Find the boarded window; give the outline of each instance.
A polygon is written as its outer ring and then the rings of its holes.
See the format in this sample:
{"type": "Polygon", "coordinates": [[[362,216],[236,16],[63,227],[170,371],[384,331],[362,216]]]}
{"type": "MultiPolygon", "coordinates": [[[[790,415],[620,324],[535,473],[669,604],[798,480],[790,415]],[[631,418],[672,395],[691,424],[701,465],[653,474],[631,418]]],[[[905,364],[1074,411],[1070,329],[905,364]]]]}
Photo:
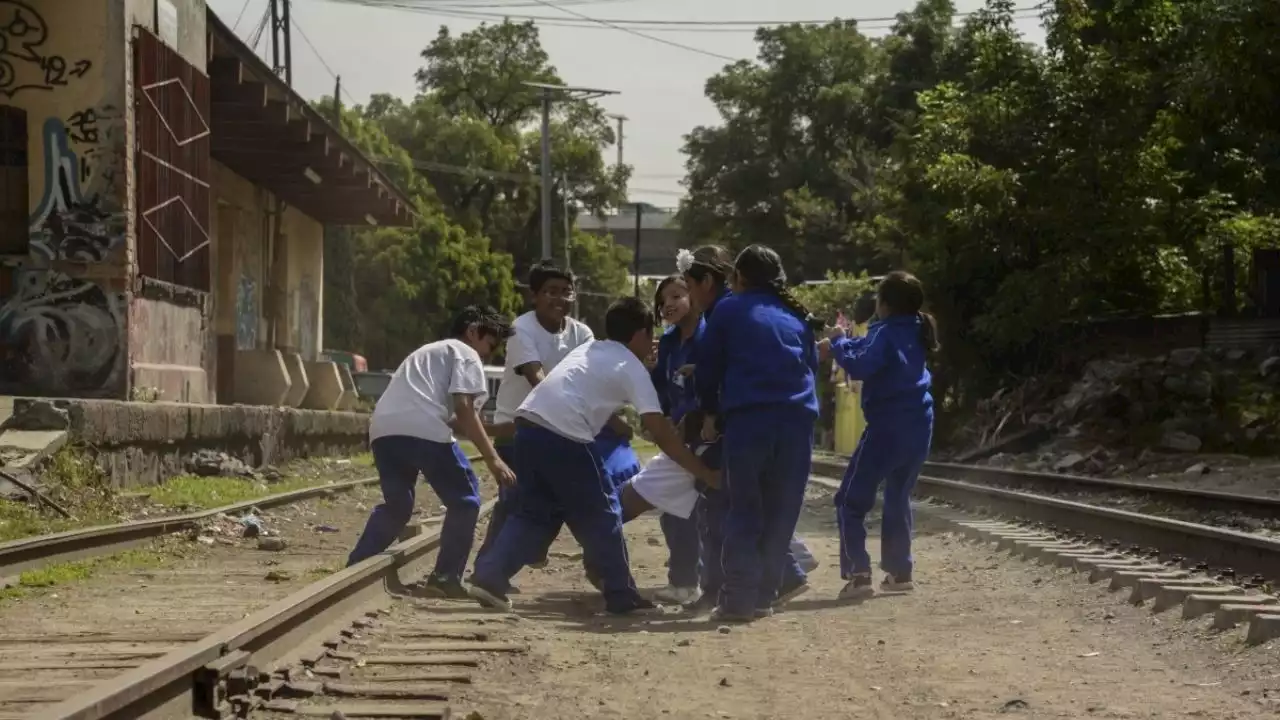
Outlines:
{"type": "Polygon", "coordinates": [[[16,107],[0,105],[0,255],[26,254],[28,245],[28,216],[29,210],[27,117],[25,111],[16,107]]]}
{"type": "Polygon", "coordinates": [[[207,292],[210,288],[210,134],[209,119],[210,86],[208,78],[145,28],[134,26],[134,51],[137,149],[137,262],[141,275],[207,292]]]}

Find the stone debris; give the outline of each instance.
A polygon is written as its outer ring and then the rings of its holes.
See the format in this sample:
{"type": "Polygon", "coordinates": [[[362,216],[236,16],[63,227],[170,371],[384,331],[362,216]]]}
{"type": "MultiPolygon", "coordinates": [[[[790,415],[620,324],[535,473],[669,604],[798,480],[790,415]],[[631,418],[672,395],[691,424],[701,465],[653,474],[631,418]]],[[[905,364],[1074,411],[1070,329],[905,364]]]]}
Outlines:
{"type": "Polygon", "coordinates": [[[186,459],[186,470],[191,474],[202,477],[255,477],[255,471],[244,462],[225,453],[202,448],[186,459]]]}

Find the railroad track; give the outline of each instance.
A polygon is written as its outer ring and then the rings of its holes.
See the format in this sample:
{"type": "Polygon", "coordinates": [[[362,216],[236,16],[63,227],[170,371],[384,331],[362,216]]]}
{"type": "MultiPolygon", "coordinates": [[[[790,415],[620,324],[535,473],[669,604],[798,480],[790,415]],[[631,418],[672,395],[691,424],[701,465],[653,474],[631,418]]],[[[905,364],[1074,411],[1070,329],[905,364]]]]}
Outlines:
{"type": "MultiPolygon", "coordinates": [[[[940,469],[974,481],[992,480],[1003,485],[1046,487],[1060,479],[1111,492],[1162,493],[1183,503],[1194,502],[1202,493],[1244,508],[1251,496],[1234,496],[1135,483],[930,463],[919,480],[917,494],[926,499],[921,508],[953,524],[961,533],[984,542],[993,542],[1028,559],[1086,572],[1092,582],[1107,580],[1113,590],[1130,589],[1130,600],[1140,604],[1151,600],[1155,613],[1182,606],[1183,617],[1190,620],[1212,615],[1214,628],[1225,630],[1247,622],[1249,642],[1256,643],[1280,637],[1280,599],[1271,589],[1280,590],[1280,541],[1266,536],[1001,487],[933,476],[940,469]]],[[[815,482],[835,490],[846,466],[829,458],[814,458],[815,482]]]]}
{"type": "Polygon", "coordinates": [[[0,580],[16,576],[26,570],[57,563],[116,553],[150,540],[194,528],[204,521],[222,514],[233,515],[255,508],[266,509],[287,505],[372,485],[378,481],[376,476],[357,480],[335,483],[266,496],[258,499],[191,513],[154,518],[43,535],[0,543],[0,580]]]}
{"type": "MultiPolygon", "coordinates": [[[[0,639],[7,661],[0,663],[0,718],[92,720],[105,719],[330,717],[336,709],[349,717],[448,718],[450,689],[471,680],[470,672],[485,654],[523,651],[523,645],[502,641],[505,615],[453,613],[413,597],[413,590],[401,584],[400,578],[424,576],[439,541],[438,516],[411,528],[389,551],[276,598],[230,593],[209,586],[207,601],[183,608],[186,628],[193,613],[205,617],[204,632],[171,632],[163,607],[134,608],[139,620],[128,619],[128,598],[120,598],[121,626],[135,625],[133,630],[114,628],[65,636],[7,632],[0,639]]],[[[481,508],[482,518],[492,509],[492,501],[481,508]]]]}

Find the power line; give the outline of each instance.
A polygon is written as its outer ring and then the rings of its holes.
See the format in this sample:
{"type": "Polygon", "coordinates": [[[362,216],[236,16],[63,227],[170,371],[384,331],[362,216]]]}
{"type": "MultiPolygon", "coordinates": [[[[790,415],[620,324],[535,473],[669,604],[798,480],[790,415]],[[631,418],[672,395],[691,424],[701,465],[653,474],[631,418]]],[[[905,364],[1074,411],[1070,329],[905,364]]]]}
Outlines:
{"type": "MultiPolygon", "coordinates": [[[[335,81],[338,80],[338,75],[327,62],[314,43],[310,40],[305,31],[298,22],[295,16],[291,20],[294,27],[299,33],[304,42],[312,52],[322,66],[335,81]]],[[[341,92],[350,100],[352,104],[359,104],[357,99],[353,96],[347,88],[339,85],[341,92]]]]}
{"type": "MultiPolygon", "coordinates": [[[[470,9],[478,6],[441,5],[425,3],[421,0],[327,0],[331,2],[366,5],[376,8],[471,19],[497,20],[516,19],[567,27],[605,27],[611,29],[638,28],[656,32],[754,32],[760,27],[792,25],[815,26],[825,25],[837,20],[853,21],[861,25],[899,22],[900,16],[811,19],[704,20],[659,20],[612,18],[594,18],[578,13],[569,18],[481,11],[470,9]]],[[[1044,6],[1044,2],[1033,6],[1014,9],[1015,17],[1034,17],[1044,6]]],[[[553,4],[542,0],[534,0],[539,4],[565,12],[564,6],[578,4],[562,0],[553,4]]],[[[952,18],[968,17],[983,11],[952,12],[952,18]]]]}
{"type": "Polygon", "coordinates": [[[731,62],[737,62],[740,58],[735,58],[655,36],[605,20],[597,19],[567,8],[559,6],[547,0],[536,0],[539,4],[582,19],[602,25],[666,45],[698,54],[731,62]]]}
{"type": "Polygon", "coordinates": [[[232,27],[232,31],[235,32],[245,13],[248,7],[252,0],[245,0],[243,5],[238,14],[232,27]]]}

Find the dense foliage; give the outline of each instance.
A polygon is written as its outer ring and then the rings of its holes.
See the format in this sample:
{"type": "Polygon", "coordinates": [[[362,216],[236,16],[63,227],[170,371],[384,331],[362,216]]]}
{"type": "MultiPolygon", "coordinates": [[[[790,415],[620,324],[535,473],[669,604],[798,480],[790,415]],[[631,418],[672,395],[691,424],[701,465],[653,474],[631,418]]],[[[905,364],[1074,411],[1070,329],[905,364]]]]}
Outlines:
{"type": "Polygon", "coordinates": [[[689,194],[680,213],[686,232],[736,246],[764,241],[781,251],[793,276],[817,278],[832,270],[876,274],[904,266],[924,279],[944,336],[943,387],[956,400],[983,392],[986,381],[1044,365],[1043,334],[1069,320],[1110,314],[1215,309],[1221,304],[1223,248],[1231,246],[1242,271],[1251,248],[1274,241],[1280,221],[1280,129],[1269,114],[1280,74],[1271,46],[1278,20],[1262,0],[1052,0],[1044,5],[1045,48],[1026,43],[1013,23],[1021,15],[1010,0],[993,0],[957,25],[951,0],[923,0],[884,38],[866,38],[853,22],[760,29],[758,60],[729,65],[705,86],[723,121],[687,134],[689,194]],[[945,367],[964,367],[967,387],[947,387],[945,367]]]}
{"type": "MultiPolygon", "coordinates": [[[[419,94],[409,102],[386,95],[374,95],[367,104],[345,109],[341,121],[345,132],[415,200],[419,219],[413,228],[368,230],[330,229],[326,236],[326,346],[363,352],[375,368],[394,367],[407,352],[440,335],[454,309],[471,302],[486,302],[513,313],[523,305],[516,284],[541,253],[539,164],[540,156],[540,98],[525,82],[560,83],[532,23],[503,22],[454,36],[444,26],[422,53],[424,64],[416,73],[419,94]]],[[[609,240],[578,231],[572,221],[581,212],[597,213],[622,201],[628,169],[604,164],[601,151],[615,140],[612,127],[599,106],[590,102],[557,102],[553,116],[553,256],[564,258],[568,231],[570,260],[586,291],[612,294],[626,291],[628,254],[609,240]]],[[[601,303],[586,303],[583,314],[589,323],[604,312],[601,303]]],[[[317,103],[332,113],[331,97],[317,103]]]]}

